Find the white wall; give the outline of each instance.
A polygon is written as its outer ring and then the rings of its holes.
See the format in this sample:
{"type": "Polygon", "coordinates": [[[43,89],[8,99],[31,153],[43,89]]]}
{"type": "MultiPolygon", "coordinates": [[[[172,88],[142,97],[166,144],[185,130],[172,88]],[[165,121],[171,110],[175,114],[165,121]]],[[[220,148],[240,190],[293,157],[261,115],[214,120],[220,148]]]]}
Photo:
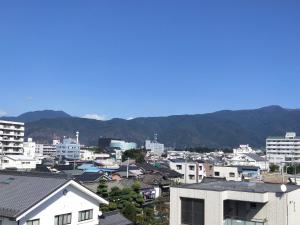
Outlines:
{"type": "Polygon", "coordinates": [[[78,225],[82,224],[87,225],[94,225],[98,224],[98,219],[99,205],[96,200],[92,199],[91,197],[77,189],[71,186],[69,186],[65,189],[69,190],[65,196],[62,191],[58,193],[46,202],[40,206],[24,218],[21,219],[19,225],[26,225],[26,221],[34,219],[40,219],[40,225],[50,225],[54,224],[54,216],[62,214],[72,213],[72,221],[71,225],[78,225]],[[78,212],[84,210],[88,210],[93,208],[93,220],[78,222],[78,212]]]}

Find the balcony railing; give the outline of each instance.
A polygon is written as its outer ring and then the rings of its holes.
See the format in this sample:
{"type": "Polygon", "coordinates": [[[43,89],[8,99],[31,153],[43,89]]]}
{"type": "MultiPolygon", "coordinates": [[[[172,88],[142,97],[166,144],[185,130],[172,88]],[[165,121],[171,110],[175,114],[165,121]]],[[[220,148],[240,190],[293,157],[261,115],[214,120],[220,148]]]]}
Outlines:
{"type": "Polygon", "coordinates": [[[267,223],[263,221],[248,221],[240,219],[225,219],[223,225],[267,225],[267,223]]]}

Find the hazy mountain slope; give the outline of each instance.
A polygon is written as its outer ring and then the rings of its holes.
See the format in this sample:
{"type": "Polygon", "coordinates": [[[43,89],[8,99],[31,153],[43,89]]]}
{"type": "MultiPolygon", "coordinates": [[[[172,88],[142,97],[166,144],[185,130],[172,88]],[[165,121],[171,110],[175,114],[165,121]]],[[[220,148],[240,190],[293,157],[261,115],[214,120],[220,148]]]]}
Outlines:
{"type": "Polygon", "coordinates": [[[283,109],[277,105],[254,110],[222,111],[213,113],[197,115],[183,115],[164,117],[152,117],[138,118],[130,120],[114,119],[107,121],[101,121],[78,118],[67,118],[47,119],[31,122],[26,125],[26,135],[43,142],[52,140],[52,138],[66,136],[73,136],[76,131],[80,131],[80,141],[85,144],[95,145],[99,136],[104,136],[124,139],[142,144],[146,138],[152,138],[154,133],[158,133],[160,141],[169,146],[183,147],[198,146],[213,146],[232,147],[242,143],[248,143],[257,147],[265,146],[265,138],[270,135],[282,135],[287,131],[294,131],[300,133],[300,110],[283,109]]]}

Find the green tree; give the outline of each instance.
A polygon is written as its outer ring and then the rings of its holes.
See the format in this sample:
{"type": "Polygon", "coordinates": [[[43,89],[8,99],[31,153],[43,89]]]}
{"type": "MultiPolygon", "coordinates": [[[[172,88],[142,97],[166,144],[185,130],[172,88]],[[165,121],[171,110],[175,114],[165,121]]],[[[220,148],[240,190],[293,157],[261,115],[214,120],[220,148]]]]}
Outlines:
{"type": "Polygon", "coordinates": [[[269,168],[270,170],[270,172],[278,172],[279,170],[279,166],[274,164],[270,164],[269,168]]]}
{"type": "Polygon", "coordinates": [[[144,157],[145,159],[146,152],[145,150],[137,149],[131,149],[133,150],[128,150],[123,153],[122,158],[123,161],[127,160],[129,158],[134,160],[139,163],[141,163],[145,162],[145,161],[144,157]]]}
{"type": "Polygon", "coordinates": [[[101,196],[102,198],[107,199],[109,195],[108,192],[107,184],[107,180],[102,177],[99,182],[99,184],[97,190],[97,194],[101,196]]]}

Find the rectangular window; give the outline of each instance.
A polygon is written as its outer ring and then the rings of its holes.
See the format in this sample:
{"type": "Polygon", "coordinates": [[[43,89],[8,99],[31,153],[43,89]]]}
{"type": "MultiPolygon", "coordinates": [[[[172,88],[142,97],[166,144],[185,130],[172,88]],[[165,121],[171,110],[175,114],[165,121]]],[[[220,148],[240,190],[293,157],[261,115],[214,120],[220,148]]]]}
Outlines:
{"type": "Polygon", "coordinates": [[[78,220],[79,222],[82,221],[93,219],[93,211],[91,208],[90,210],[86,210],[82,211],[79,212],[78,220]]]}
{"type": "Polygon", "coordinates": [[[201,199],[181,198],[181,224],[188,225],[204,225],[204,201],[205,200],[201,199]]]}
{"type": "Polygon", "coordinates": [[[71,213],[67,213],[69,214],[64,214],[55,216],[55,221],[54,225],[62,225],[71,224],[71,213]]]}
{"type": "Polygon", "coordinates": [[[230,172],[229,175],[229,177],[235,177],[235,173],[234,172],[230,172]]]}
{"type": "Polygon", "coordinates": [[[220,172],[215,172],[214,175],[216,176],[220,176],[220,172]]]}
{"type": "Polygon", "coordinates": [[[176,168],[177,170],[181,170],[182,169],[182,165],[176,165],[176,168]]]}
{"type": "Polygon", "coordinates": [[[195,179],[195,175],[189,175],[189,178],[190,180],[194,180],[195,179]]]}
{"type": "MultiPolygon", "coordinates": [[[[28,220],[26,223],[26,225],[39,225],[40,224],[40,220],[38,219],[34,219],[36,220],[28,220]]],[[[0,224],[1,225],[1,222],[0,224]]]]}
{"type": "Polygon", "coordinates": [[[189,166],[189,170],[195,171],[193,170],[195,170],[195,166],[191,165],[189,166]]]}

